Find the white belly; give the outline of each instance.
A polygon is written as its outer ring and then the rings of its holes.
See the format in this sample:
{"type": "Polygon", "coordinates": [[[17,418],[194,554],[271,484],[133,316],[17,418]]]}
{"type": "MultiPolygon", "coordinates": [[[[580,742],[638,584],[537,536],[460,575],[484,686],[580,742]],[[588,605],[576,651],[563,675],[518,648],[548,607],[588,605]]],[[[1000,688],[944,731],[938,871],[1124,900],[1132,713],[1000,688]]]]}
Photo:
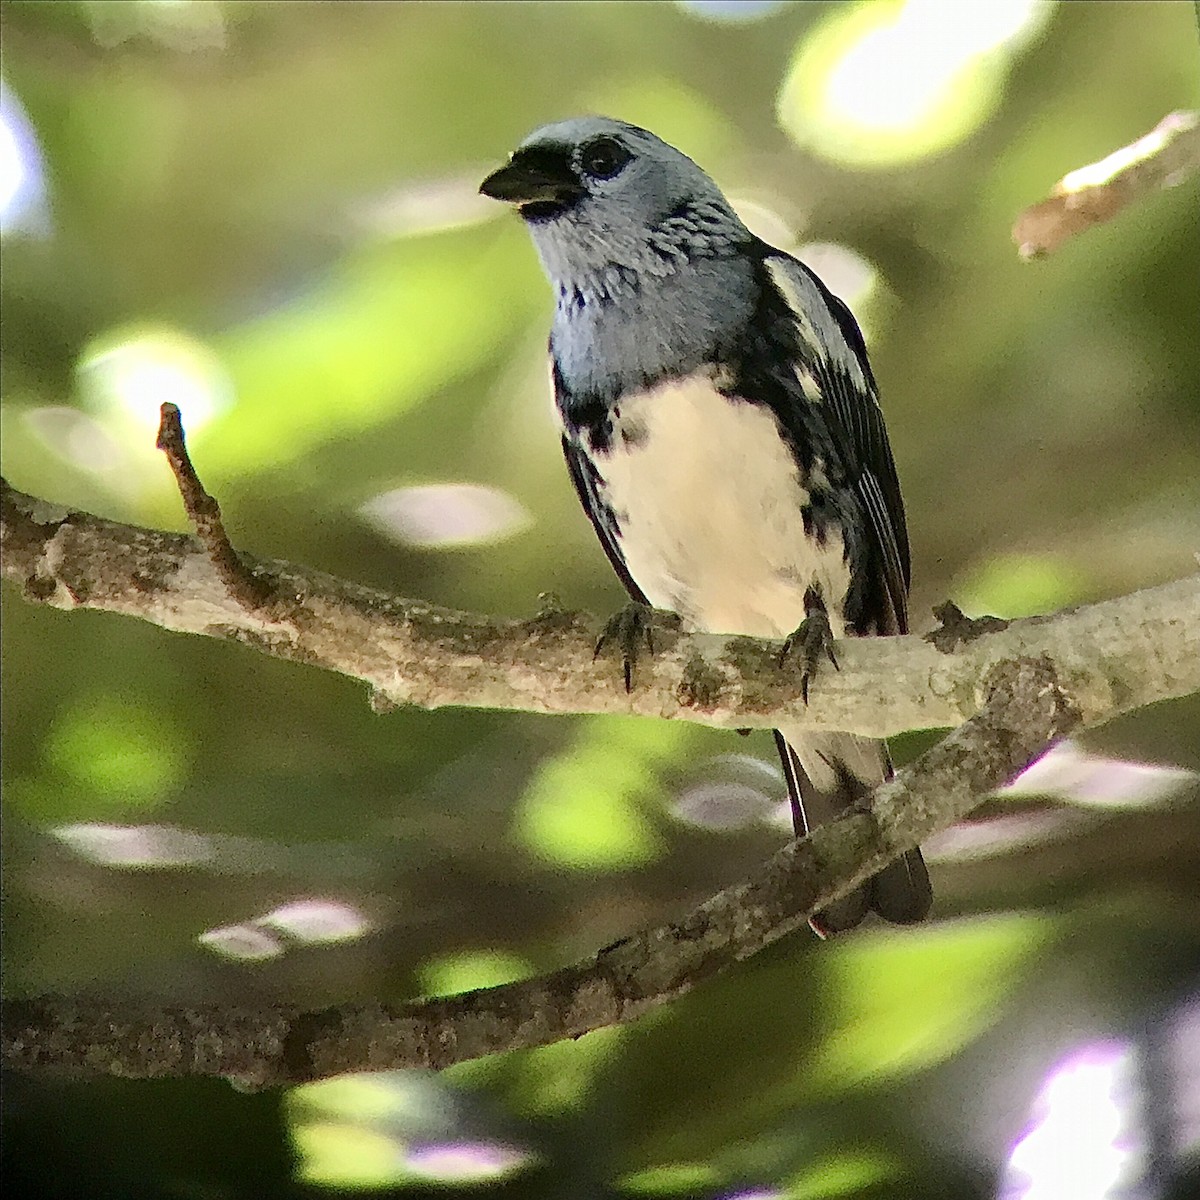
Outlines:
{"type": "Polygon", "coordinates": [[[693,628],[776,638],[791,633],[805,617],[804,594],[816,585],[825,599],[835,636],[842,635],[842,605],[849,578],[841,539],[833,529],[822,548],[805,536],[801,509],[809,498],[771,412],[766,407],[732,401],[715,390],[710,376],[701,375],[684,382],[675,381],[623,400],[614,416],[614,434],[609,454],[595,456],[602,483],[599,494],[616,515],[622,552],[632,576],[654,606],[678,612],[693,628]]]}

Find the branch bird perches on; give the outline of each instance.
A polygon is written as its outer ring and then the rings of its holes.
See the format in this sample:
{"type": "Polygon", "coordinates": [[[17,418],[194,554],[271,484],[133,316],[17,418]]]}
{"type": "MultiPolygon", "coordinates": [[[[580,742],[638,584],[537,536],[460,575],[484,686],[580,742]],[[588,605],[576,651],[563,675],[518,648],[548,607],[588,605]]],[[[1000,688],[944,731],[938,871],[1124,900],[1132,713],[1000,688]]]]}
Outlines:
{"type": "Polygon", "coordinates": [[[8,1001],[1,1049],[6,1066],[90,1076],[223,1075],[250,1087],[297,1083],[345,1071],[446,1066],[485,1054],[545,1044],[639,1016],[783,936],[897,856],[964,816],[1063,735],[1147,704],[1200,691],[1200,575],[1046,618],[978,624],[948,619],[932,637],[856,639],[838,646],[840,669],[806,707],[795,679],[777,670],[775,645],[750,639],[667,631],[628,695],[608,665],[594,663],[595,625],[577,613],[550,612],[523,623],[465,614],[380,593],[312,570],[237,554],[187,456],[177,409],[165,404],[160,434],[199,538],[122,525],[1,487],[3,572],[32,603],[124,613],[172,630],[237,641],[271,655],[361,678],[384,701],[426,706],[463,705],[548,713],[638,713],[727,727],[773,727],[781,718],[882,737],[914,727],[958,727],[872,796],[871,812],[854,813],[784,847],[747,880],[712,896],[680,921],[641,931],[559,971],[497,987],[397,1004],[349,1004],[312,1012],[284,1005],[134,1006],[66,996],[8,1001]]]}

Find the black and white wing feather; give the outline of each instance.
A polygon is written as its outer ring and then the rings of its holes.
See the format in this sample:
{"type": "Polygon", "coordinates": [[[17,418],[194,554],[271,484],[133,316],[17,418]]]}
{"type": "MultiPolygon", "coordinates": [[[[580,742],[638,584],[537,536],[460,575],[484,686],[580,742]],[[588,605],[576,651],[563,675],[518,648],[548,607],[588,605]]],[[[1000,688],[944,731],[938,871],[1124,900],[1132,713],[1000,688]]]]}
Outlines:
{"type": "MultiPolygon", "coordinates": [[[[897,474],[861,331],[847,306],[827,288],[811,270],[792,257],[764,246],[763,264],[801,330],[795,347],[802,368],[810,374],[819,389],[819,408],[845,474],[843,483],[853,490],[868,520],[867,560],[858,573],[864,590],[856,607],[856,633],[892,634],[907,632],[907,597],[910,579],[910,556],[904,509],[897,474]]],[[[800,397],[792,412],[810,409],[811,397],[800,397]]],[[[787,428],[788,415],[780,414],[787,428]]]]}
{"type": "Polygon", "coordinates": [[[620,548],[618,531],[613,513],[599,496],[597,471],[593,461],[581,444],[564,435],[562,441],[563,450],[570,476],[583,507],[613,568],[633,600],[648,605],[649,601],[632,577],[620,548]]]}

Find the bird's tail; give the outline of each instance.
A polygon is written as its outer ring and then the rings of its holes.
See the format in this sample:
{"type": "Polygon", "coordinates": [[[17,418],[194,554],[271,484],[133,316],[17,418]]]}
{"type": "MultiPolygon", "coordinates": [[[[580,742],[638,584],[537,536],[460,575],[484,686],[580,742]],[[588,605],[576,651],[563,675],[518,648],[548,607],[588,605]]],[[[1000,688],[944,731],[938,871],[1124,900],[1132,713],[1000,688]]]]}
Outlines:
{"type": "MultiPolygon", "coordinates": [[[[849,808],[863,804],[876,787],[894,774],[886,742],[844,733],[789,735],[777,730],[776,736],[795,813],[801,814],[797,836],[844,813],[849,808]]],[[[816,913],[809,922],[821,937],[854,927],[872,910],[890,922],[905,924],[919,922],[927,915],[933,900],[929,877],[919,849],[913,849],[846,896],[816,913]]]]}

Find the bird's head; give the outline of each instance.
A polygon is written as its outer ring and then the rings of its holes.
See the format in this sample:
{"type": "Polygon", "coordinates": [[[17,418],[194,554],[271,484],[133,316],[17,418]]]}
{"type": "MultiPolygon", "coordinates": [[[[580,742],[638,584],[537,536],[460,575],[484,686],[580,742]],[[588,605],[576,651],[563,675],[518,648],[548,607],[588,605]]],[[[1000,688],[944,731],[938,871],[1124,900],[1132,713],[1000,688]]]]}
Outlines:
{"type": "Polygon", "coordinates": [[[545,126],[526,137],[504,166],[484,179],[480,191],[485,195],[514,205],[525,220],[551,277],[563,280],[613,263],[663,273],[673,258],[714,257],[741,244],[748,235],[714,181],[688,157],[644,129],[610,118],[588,115],[545,126]]]}

